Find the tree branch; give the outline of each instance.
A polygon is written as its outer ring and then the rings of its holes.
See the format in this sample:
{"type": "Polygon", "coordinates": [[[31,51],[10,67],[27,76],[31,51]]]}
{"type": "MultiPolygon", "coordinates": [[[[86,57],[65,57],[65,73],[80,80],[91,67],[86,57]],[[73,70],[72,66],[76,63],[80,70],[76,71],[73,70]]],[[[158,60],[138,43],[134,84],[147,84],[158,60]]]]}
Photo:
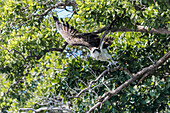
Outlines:
{"type": "Polygon", "coordinates": [[[125,27],[118,29],[119,28],[114,28],[110,31],[115,32],[120,32],[124,31],[125,32],[130,32],[128,31],[132,32],[136,32],[147,33],[163,34],[170,34],[170,30],[169,32],[168,29],[159,28],[157,29],[153,28],[149,29],[147,26],[137,25],[136,31],[135,29],[130,29],[125,27]]]}
{"type": "Polygon", "coordinates": [[[133,78],[133,73],[132,75],[130,71],[126,69],[121,67],[120,69],[122,70],[132,78],[133,78]]]}
{"type": "Polygon", "coordinates": [[[68,44],[66,41],[65,41],[62,46],[61,48],[51,48],[48,50],[46,51],[48,52],[53,51],[57,51],[62,53],[65,49],[68,44]]]}
{"type": "Polygon", "coordinates": [[[151,71],[147,73],[139,80],[138,85],[143,81],[141,80],[143,80],[148,76],[154,72],[152,71],[151,71]]]}
{"type": "Polygon", "coordinates": [[[7,95],[11,88],[19,83],[20,83],[21,77],[21,75],[20,75],[17,81],[9,86],[9,87],[6,93],[4,94],[7,95]]]}
{"type": "Polygon", "coordinates": [[[92,85],[93,84],[97,82],[98,80],[99,82],[99,80],[103,75],[104,77],[104,74],[110,71],[112,72],[120,69],[120,66],[118,66],[113,68],[110,70],[111,69],[107,69],[100,74],[95,80],[91,81],[88,87],[80,91],[76,96],[70,97],[68,98],[79,98],[80,95],[86,91],[90,90],[90,89],[92,85]]]}
{"type": "MultiPolygon", "coordinates": [[[[35,56],[37,55],[29,55],[25,57],[24,56],[22,53],[14,49],[12,49],[10,50],[2,46],[1,47],[5,49],[0,49],[1,50],[6,50],[10,53],[12,51],[16,52],[17,53],[22,56],[23,59],[25,60],[31,57],[37,57],[35,58],[39,59],[44,55],[35,56]]],[[[45,50],[45,53],[52,51],[57,51],[62,53],[65,49],[68,44],[69,43],[65,42],[64,43],[61,48],[50,48],[49,50],[45,50]]],[[[1,69],[1,68],[0,67],[0,69],[1,69]]]]}
{"type": "Polygon", "coordinates": [[[25,59],[24,55],[20,52],[14,49],[12,49],[10,50],[5,47],[4,48],[1,44],[0,46],[4,49],[0,49],[1,50],[7,50],[9,54],[12,50],[13,51],[21,55],[24,60],[25,60],[25,59]]]}
{"type": "Polygon", "coordinates": [[[120,69],[121,70],[125,71],[132,79],[133,77],[133,76],[130,72],[129,70],[123,68],[123,67],[118,66],[116,67],[115,67],[111,69],[107,69],[100,74],[95,80],[91,81],[87,88],[86,88],[82,90],[75,96],[68,97],[71,98],[79,98],[81,94],[85,92],[90,90],[92,85],[98,81],[99,81],[99,80],[103,75],[104,77],[104,74],[110,71],[111,72],[115,71],[120,69]]]}
{"type": "MultiPolygon", "coordinates": [[[[132,29],[124,27],[120,28],[113,28],[112,27],[111,32],[135,32],[148,33],[163,34],[170,34],[170,30],[169,32],[168,29],[158,28],[159,29],[152,28],[150,29],[146,26],[138,25],[136,26],[137,28],[136,29],[132,29]]],[[[107,30],[108,29],[108,25],[107,27],[104,27],[100,29],[90,33],[94,34],[98,34],[103,32],[107,30]]],[[[79,35],[85,35],[89,33],[87,33],[82,33],[79,35]]]]}
{"type": "Polygon", "coordinates": [[[131,78],[128,80],[123,84],[117,88],[115,90],[104,93],[103,95],[95,105],[91,108],[90,109],[87,113],[89,113],[99,106],[103,103],[105,102],[113,96],[120,92],[121,90],[129,85],[140,77],[150,72],[155,70],[156,69],[170,58],[170,51],[168,52],[167,53],[167,54],[161,58],[154,64],[153,64],[148,67],[144,68],[140,71],[138,72],[134,75],[133,74],[133,78],[131,78]]]}
{"type": "Polygon", "coordinates": [[[34,17],[39,16],[40,16],[40,18],[47,15],[52,9],[57,8],[61,8],[62,6],[62,9],[65,9],[66,6],[71,6],[76,7],[76,2],[74,1],[70,1],[66,2],[62,2],[56,3],[56,5],[50,7],[43,12],[44,13],[33,15],[34,17]]]}
{"type": "MultiPolygon", "coordinates": [[[[77,2],[76,4],[75,0],[70,0],[66,2],[57,2],[55,5],[51,6],[50,4],[49,8],[48,8],[44,11],[39,11],[43,13],[39,14],[38,15],[36,11],[36,14],[33,14],[29,15],[26,17],[27,21],[25,22],[23,22],[22,18],[14,18],[16,19],[11,22],[14,23],[14,21],[21,19],[21,20],[17,22],[17,25],[14,25],[10,27],[6,27],[2,29],[0,29],[0,33],[1,32],[6,29],[8,28],[13,29],[13,27],[17,27],[15,26],[20,27],[23,25],[28,23],[33,17],[38,17],[36,18],[39,24],[40,24],[41,20],[43,17],[44,16],[45,16],[51,11],[56,8],[61,8],[67,10],[66,7],[67,6],[73,6],[74,10],[77,6],[77,2]]],[[[25,6],[21,9],[24,10],[26,9],[29,8],[28,4],[27,6],[25,6]]],[[[44,4],[47,5],[48,1],[44,4]]],[[[9,25],[9,22],[8,23],[9,25]]]]}
{"type": "MultiPolygon", "coordinates": [[[[0,45],[3,49],[0,49],[1,50],[6,50],[10,53],[12,51],[16,52],[17,53],[22,56],[23,59],[25,60],[31,57],[36,57],[38,61],[43,55],[35,56],[37,55],[31,55],[31,54],[25,57],[22,53],[14,49],[12,49],[10,50],[0,45]]],[[[50,48],[50,49],[45,51],[45,55],[47,52],[53,51],[57,51],[63,53],[63,52],[68,44],[69,43],[65,42],[64,43],[61,48],[50,48]]],[[[4,68],[4,66],[0,68],[0,70],[2,70],[9,67],[10,66],[5,66],[4,68]]],[[[11,87],[16,84],[18,83],[19,82],[12,84],[13,85],[9,87],[11,87]]]]}
{"type": "Polygon", "coordinates": [[[63,107],[42,107],[38,109],[28,108],[20,108],[19,111],[29,111],[30,110],[36,112],[34,113],[39,112],[46,110],[62,110],[63,112],[67,112],[71,113],[73,112],[69,109],[67,109],[63,107]]]}
{"type": "MultiPolygon", "coordinates": [[[[48,52],[53,51],[57,51],[62,53],[65,49],[68,44],[67,42],[64,42],[63,46],[60,48],[50,48],[49,50],[45,50],[44,54],[45,53],[46,54],[48,52]]],[[[25,58],[28,59],[30,57],[36,57],[38,61],[43,55],[35,56],[37,55],[30,55],[25,58]]]]}

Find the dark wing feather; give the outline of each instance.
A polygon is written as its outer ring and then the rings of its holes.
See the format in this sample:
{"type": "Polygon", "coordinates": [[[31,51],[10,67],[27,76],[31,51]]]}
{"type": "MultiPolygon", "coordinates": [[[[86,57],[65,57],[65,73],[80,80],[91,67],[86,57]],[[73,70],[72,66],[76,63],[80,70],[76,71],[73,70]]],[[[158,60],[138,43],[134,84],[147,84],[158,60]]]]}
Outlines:
{"type": "Polygon", "coordinates": [[[113,43],[114,37],[113,38],[109,37],[107,37],[106,36],[105,41],[103,45],[103,48],[107,48],[109,46],[113,43]]]}
{"type": "Polygon", "coordinates": [[[78,35],[81,33],[78,33],[78,31],[72,27],[66,22],[66,25],[62,19],[61,18],[61,23],[58,19],[58,18],[53,16],[55,23],[56,21],[56,26],[58,31],[65,40],[69,45],[85,46],[89,48],[90,50],[93,47],[98,47],[100,42],[100,39],[98,35],[90,33],[86,35],[78,35]]]}

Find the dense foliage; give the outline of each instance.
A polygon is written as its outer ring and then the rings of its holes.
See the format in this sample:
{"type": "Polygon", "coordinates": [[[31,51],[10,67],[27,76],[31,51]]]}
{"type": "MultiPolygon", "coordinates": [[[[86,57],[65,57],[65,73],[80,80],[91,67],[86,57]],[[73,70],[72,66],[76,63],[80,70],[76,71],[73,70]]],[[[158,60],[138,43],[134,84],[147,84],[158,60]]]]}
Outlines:
{"type": "MultiPolygon", "coordinates": [[[[98,100],[98,98],[108,91],[113,90],[130,78],[124,71],[119,70],[105,74],[101,79],[91,86],[91,90],[85,92],[78,98],[70,98],[76,95],[82,90],[87,87],[90,81],[94,80],[105,70],[108,63],[95,60],[90,57],[88,49],[81,47],[73,47],[68,45],[63,52],[52,51],[52,48],[61,48],[65,40],[57,32],[52,15],[57,15],[56,9],[55,5],[59,3],[57,0],[21,0],[1,0],[0,3],[0,85],[0,112],[16,112],[22,108],[29,108],[38,109],[42,107],[65,107],[75,112],[87,112],[98,100]]],[[[132,0],[85,0],[81,1],[77,0],[77,7],[73,6],[74,12],[73,16],[69,21],[69,17],[65,19],[80,32],[92,32],[108,25],[113,20],[117,20],[112,27],[120,28],[125,27],[129,29],[137,29],[137,25],[147,26],[149,29],[153,28],[157,29],[159,28],[170,29],[170,20],[169,22],[170,6],[168,0],[161,0],[157,1],[153,0],[136,0],[136,2],[132,0]]],[[[102,106],[95,109],[96,112],[170,112],[168,109],[170,106],[170,92],[169,63],[168,61],[162,65],[138,85],[138,80],[105,102],[102,106]]],[[[109,52],[118,65],[127,69],[133,74],[154,63],[169,51],[169,42],[170,38],[168,34],[156,34],[136,32],[127,32],[122,31],[118,32],[111,32],[107,35],[115,38],[113,43],[110,47],[109,52]]],[[[102,33],[98,35],[102,36],[102,33]]]]}

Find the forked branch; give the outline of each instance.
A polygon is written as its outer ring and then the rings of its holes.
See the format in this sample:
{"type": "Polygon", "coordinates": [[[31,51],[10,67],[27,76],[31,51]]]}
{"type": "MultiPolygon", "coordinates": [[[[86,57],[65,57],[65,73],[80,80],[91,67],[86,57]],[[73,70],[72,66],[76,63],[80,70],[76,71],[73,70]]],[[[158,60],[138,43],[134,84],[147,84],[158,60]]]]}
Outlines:
{"type": "Polygon", "coordinates": [[[107,69],[100,74],[95,80],[91,81],[87,88],[84,89],[79,92],[76,96],[70,97],[71,98],[79,98],[81,94],[85,92],[90,90],[92,85],[98,81],[99,81],[101,77],[105,75],[107,72],[111,71],[112,72],[120,69],[120,66],[116,66],[118,67],[115,67],[111,69],[107,69]]]}

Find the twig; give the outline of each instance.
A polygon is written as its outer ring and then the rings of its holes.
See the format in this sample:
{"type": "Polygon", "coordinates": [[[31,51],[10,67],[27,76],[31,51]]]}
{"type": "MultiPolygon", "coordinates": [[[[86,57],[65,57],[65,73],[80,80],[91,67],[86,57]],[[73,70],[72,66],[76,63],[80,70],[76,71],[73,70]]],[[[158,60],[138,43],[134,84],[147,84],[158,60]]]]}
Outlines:
{"type": "MultiPolygon", "coordinates": [[[[152,73],[152,71],[147,73],[139,80],[138,85],[148,76],[152,73]]],[[[149,57],[151,56],[148,56],[149,60],[154,64],[156,63],[149,57]]]]}
{"type": "Polygon", "coordinates": [[[121,91],[121,90],[129,85],[140,77],[150,72],[155,70],[156,69],[170,58],[170,51],[168,52],[167,53],[167,54],[161,58],[154,64],[153,64],[148,67],[144,68],[140,71],[136,73],[133,77],[134,78],[131,78],[128,80],[123,84],[114,90],[112,91],[107,92],[104,94],[103,95],[95,105],[91,108],[90,109],[87,113],[89,113],[94,110],[94,109],[98,107],[103,103],[105,102],[113,96],[121,91]]]}
{"type": "Polygon", "coordinates": [[[73,12],[71,16],[67,22],[69,22],[73,16],[75,12],[73,12]]]}
{"type": "Polygon", "coordinates": [[[68,85],[67,81],[64,80],[68,88],[74,92],[77,93],[77,91],[73,89],[68,85]]]}
{"type": "MultiPolygon", "coordinates": [[[[44,55],[35,56],[37,55],[31,55],[31,54],[25,57],[24,56],[22,53],[14,49],[9,50],[9,49],[6,48],[1,45],[1,47],[8,51],[10,53],[12,51],[13,51],[21,55],[24,60],[25,60],[31,57],[37,57],[35,58],[39,59],[44,55]]],[[[52,51],[57,51],[62,53],[65,49],[68,44],[67,42],[64,42],[63,46],[60,48],[50,48],[50,49],[45,51],[45,53],[52,51]]],[[[3,50],[2,48],[1,50],[3,50]]],[[[0,67],[0,69],[1,69],[1,68],[0,67]]]]}
{"type": "Polygon", "coordinates": [[[170,30],[169,32],[168,29],[158,28],[160,29],[151,28],[149,31],[149,28],[147,26],[137,25],[137,29],[136,30],[134,29],[129,29],[125,27],[118,29],[120,28],[114,28],[110,31],[115,32],[120,32],[118,31],[123,32],[121,31],[128,32],[128,31],[135,32],[148,33],[162,34],[170,34],[170,30]]]}
{"type": "Polygon", "coordinates": [[[127,73],[132,79],[133,77],[133,76],[130,71],[126,69],[121,67],[120,69],[127,73]]]}
{"type": "Polygon", "coordinates": [[[5,92],[6,96],[10,90],[13,86],[18,84],[19,83],[21,79],[21,75],[20,75],[17,81],[9,86],[9,87],[6,93],[5,92]]]}
{"type": "Polygon", "coordinates": [[[66,6],[75,6],[75,2],[68,1],[70,2],[60,2],[55,4],[57,5],[52,6],[44,11],[44,12],[40,14],[33,15],[30,17],[34,16],[34,17],[38,16],[43,17],[41,16],[46,16],[48,13],[49,12],[53,9],[56,8],[61,8],[62,5],[64,7],[61,9],[65,9],[66,6]]]}
{"type": "MultiPolygon", "coordinates": [[[[6,48],[1,45],[0,46],[6,50],[10,53],[12,51],[13,51],[21,55],[24,60],[25,60],[25,59],[24,55],[20,52],[14,49],[12,49],[10,50],[6,48]]],[[[1,48],[1,50],[2,50],[2,49],[1,48]]]]}
{"type": "Polygon", "coordinates": [[[112,80],[114,78],[111,78],[103,82],[101,83],[103,84],[99,84],[93,87],[92,89],[96,89],[94,88],[99,87],[101,86],[108,81],[112,80]]]}
{"type": "MultiPolygon", "coordinates": [[[[45,16],[51,11],[56,8],[60,8],[59,7],[61,8],[61,6],[63,10],[66,6],[72,6],[76,8],[77,5],[75,1],[68,1],[65,5],[65,2],[57,2],[54,6],[50,6],[50,7],[40,14],[36,14],[30,15],[26,18],[28,20],[26,22],[22,22],[22,21],[21,19],[18,23],[17,21],[18,25],[14,25],[20,27],[23,25],[28,23],[32,18],[33,17],[38,17],[37,20],[40,25],[40,20],[44,18],[42,17],[45,16]]],[[[21,8],[24,10],[30,7],[28,6],[21,8]]],[[[3,29],[0,29],[0,31],[7,29],[7,28],[3,29]]],[[[7,27],[12,29],[14,28],[11,27],[7,27]]]]}
{"type": "Polygon", "coordinates": [[[138,85],[148,76],[154,71],[151,71],[147,73],[139,80],[138,85]]]}
{"type": "Polygon", "coordinates": [[[150,58],[152,57],[148,56],[149,60],[154,64],[155,62],[150,58]]]}
{"type": "Polygon", "coordinates": [[[90,68],[90,66],[86,67],[84,67],[88,70],[89,68],[89,71],[92,75],[96,77],[96,73],[90,68]]]}
{"type": "Polygon", "coordinates": [[[32,110],[34,112],[32,113],[40,112],[46,110],[62,110],[64,112],[74,113],[69,109],[67,109],[63,107],[42,107],[38,109],[28,108],[20,108],[19,111],[27,111],[32,110]]]}
{"type": "Polygon", "coordinates": [[[91,81],[88,87],[80,91],[76,96],[70,97],[71,98],[77,98],[83,93],[86,91],[90,90],[90,89],[92,85],[93,84],[97,82],[98,80],[99,82],[99,80],[103,75],[104,77],[104,74],[110,71],[112,72],[117,70],[120,69],[120,66],[118,66],[113,68],[110,70],[111,69],[107,69],[100,74],[95,80],[91,81]]]}

